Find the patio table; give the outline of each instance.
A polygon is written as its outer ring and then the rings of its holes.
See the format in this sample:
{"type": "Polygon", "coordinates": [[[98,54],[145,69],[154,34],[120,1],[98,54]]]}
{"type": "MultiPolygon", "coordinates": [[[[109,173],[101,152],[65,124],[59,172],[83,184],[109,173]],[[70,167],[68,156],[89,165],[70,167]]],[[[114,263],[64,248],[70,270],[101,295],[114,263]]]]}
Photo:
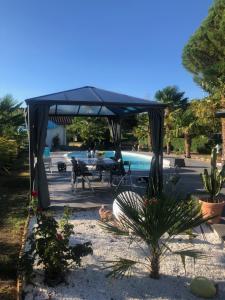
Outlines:
{"type": "MultiPolygon", "coordinates": [[[[117,163],[116,161],[110,158],[78,158],[75,160],[83,162],[86,166],[87,168],[90,172],[94,171],[98,173],[99,175],[99,179],[102,180],[102,173],[103,171],[111,171],[111,170],[117,163]]],[[[83,180],[82,181],[82,188],[86,187],[85,186],[85,184],[83,180]]],[[[112,177],[111,172],[110,173],[110,183],[111,181],[111,175],[112,177]]]]}
{"type": "Polygon", "coordinates": [[[78,161],[80,161],[84,162],[87,166],[87,167],[91,166],[90,167],[94,166],[107,167],[113,166],[117,164],[117,162],[112,159],[108,158],[77,158],[78,161]]]}

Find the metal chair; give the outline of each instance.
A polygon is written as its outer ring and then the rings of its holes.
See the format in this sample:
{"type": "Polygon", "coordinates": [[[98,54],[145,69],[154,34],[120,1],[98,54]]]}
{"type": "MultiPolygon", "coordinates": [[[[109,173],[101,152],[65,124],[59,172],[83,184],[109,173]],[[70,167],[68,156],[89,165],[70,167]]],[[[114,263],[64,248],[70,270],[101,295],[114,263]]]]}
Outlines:
{"type": "Polygon", "coordinates": [[[94,190],[92,186],[88,177],[93,176],[93,175],[88,169],[85,163],[81,161],[74,159],[71,160],[72,164],[71,183],[72,187],[72,191],[77,190],[77,186],[79,182],[79,178],[80,178],[82,182],[82,186],[83,190],[85,186],[85,182],[87,183],[90,189],[94,192],[94,190]]]}
{"type": "MultiPolygon", "coordinates": [[[[128,183],[124,185],[126,186],[130,186],[131,190],[132,190],[133,183],[132,180],[131,163],[130,161],[123,161],[123,167],[128,167],[128,170],[124,169],[126,168],[121,168],[121,163],[120,165],[117,173],[115,175],[120,177],[120,181],[119,182],[116,186],[116,192],[122,184],[126,183],[128,183]]],[[[114,175],[112,172],[112,176],[114,175]]]]}

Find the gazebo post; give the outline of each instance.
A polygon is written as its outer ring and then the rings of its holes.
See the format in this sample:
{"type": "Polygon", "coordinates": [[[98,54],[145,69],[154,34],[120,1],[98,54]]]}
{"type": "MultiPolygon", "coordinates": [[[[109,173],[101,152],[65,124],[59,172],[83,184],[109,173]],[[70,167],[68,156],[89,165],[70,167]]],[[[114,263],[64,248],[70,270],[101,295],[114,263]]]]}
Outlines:
{"type": "Polygon", "coordinates": [[[30,195],[33,190],[34,174],[34,160],[33,135],[33,127],[31,123],[32,118],[31,115],[31,104],[28,105],[27,118],[27,125],[28,131],[29,149],[29,160],[30,178],[30,195]]]}
{"type": "Polygon", "coordinates": [[[153,109],[148,112],[149,118],[149,122],[151,125],[151,132],[152,152],[153,152],[150,169],[149,176],[149,183],[147,189],[149,196],[153,196],[153,197],[161,193],[163,188],[163,138],[164,116],[164,109],[160,108],[162,109],[153,109]]]}

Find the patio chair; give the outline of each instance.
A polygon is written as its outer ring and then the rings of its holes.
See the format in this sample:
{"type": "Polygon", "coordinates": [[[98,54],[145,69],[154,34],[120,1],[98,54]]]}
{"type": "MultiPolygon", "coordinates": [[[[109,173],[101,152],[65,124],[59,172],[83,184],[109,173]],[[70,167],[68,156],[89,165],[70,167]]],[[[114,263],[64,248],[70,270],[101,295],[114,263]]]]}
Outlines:
{"type": "Polygon", "coordinates": [[[128,167],[127,171],[125,168],[121,168],[121,164],[118,164],[118,169],[114,171],[112,169],[112,175],[111,173],[112,179],[112,183],[113,181],[113,176],[117,176],[117,178],[119,177],[120,179],[117,185],[116,186],[116,192],[120,187],[122,185],[130,186],[130,187],[132,191],[132,187],[133,183],[132,180],[131,163],[130,161],[123,161],[123,167],[128,167]]]}
{"type": "Polygon", "coordinates": [[[106,165],[97,164],[96,167],[96,171],[98,174],[99,178],[103,185],[105,181],[109,184],[110,184],[110,182],[112,166],[110,165],[104,164],[106,165]]]}
{"type": "Polygon", "coordinates": [[[88,169],[85,163],[84,162],[73,159],[71,160],[72,164],[72,172],[71,177],[72,191],[77,190],[77,186],[79,182],[79,178],[81,179],[82,185],[83,190],[85,186],[85,182],[87,183],[90,189],[94,192],[94,190],[90,182],[89,177],[94,175],[88,170],[88,169]]]}
{"type": "Polygon", "coordinates": [[[121,201],[129,199],[130,201],[137,204],[137,207],[141,207],[143,202],[142,198],[138,193],[131,191],[125,191],[121,193],[117,195],[118,196],[114,199],[112,207],[113,209],[113,214],[118,221],[120,221],[122,217],[123,219],[124,214],[121,209],[119,204],[117,200],[119,199],[121,201]]]}

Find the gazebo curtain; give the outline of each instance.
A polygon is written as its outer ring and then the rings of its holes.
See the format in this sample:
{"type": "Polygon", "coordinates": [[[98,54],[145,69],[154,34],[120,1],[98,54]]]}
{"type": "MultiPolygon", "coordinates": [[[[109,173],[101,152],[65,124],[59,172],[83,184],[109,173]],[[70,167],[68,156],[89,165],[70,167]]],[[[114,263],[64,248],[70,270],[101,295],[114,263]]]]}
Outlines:
{"type": "Polygon", "coordinates": [[[148,112],[149,118],[149,122],[151,125],[151,138],[153,157],[152,155],[151,166],[149,176],[149,192],[152,197],[156,194],[161,193],[163,186],[163,137],[164,115],[164,111],[163,109],[159,109],[157,110],[152,110],[148,112]]]}
{"type": "Polygon", "coordinates": [[[49,105],[43,104],[43,105],[40,104],[36,105],[29,105],[28,117],[30,137],[30,164],[31,184],[31,188],[38,192],[38,198],[40,207],[47,208],[50,204],[48,185],[43,158],[43,154],[44,150],[46,137],[47,133],[47,129],[49,109],[49,105]]]}
{"type": "MultiPolygon", "coordinates": [[[[34,103],[34,104],[29,103],[28,108],[28,116],[29,136],[30,154],[29,152],[30,162],[31,190],[35,189],[38,193],[39,205],[43,208],[49,207],[50,203],[47,179],[44,166],[43,155],[47,131],[47,126],[49,114],[49,104],[34,103]]],[[[151,163],[151,167],[149,175],[149,188],[153,184],[154,188],[150,192],[151,196],[162,191],[163,183],[163,129],[164,109],[159,107],[155,108],[152,108],[148,111],[149,121],[151,125],[151,134],[152,150],[153,154],[151,163]]],[[[117,160],[121,160],[121,164],[122,170],[124,170],[123,166],[121,150],[121,118],[118,116],[109,116],[107,117],[111,135],[114,143],[115,151],[115,157],[117,160]]]]}

